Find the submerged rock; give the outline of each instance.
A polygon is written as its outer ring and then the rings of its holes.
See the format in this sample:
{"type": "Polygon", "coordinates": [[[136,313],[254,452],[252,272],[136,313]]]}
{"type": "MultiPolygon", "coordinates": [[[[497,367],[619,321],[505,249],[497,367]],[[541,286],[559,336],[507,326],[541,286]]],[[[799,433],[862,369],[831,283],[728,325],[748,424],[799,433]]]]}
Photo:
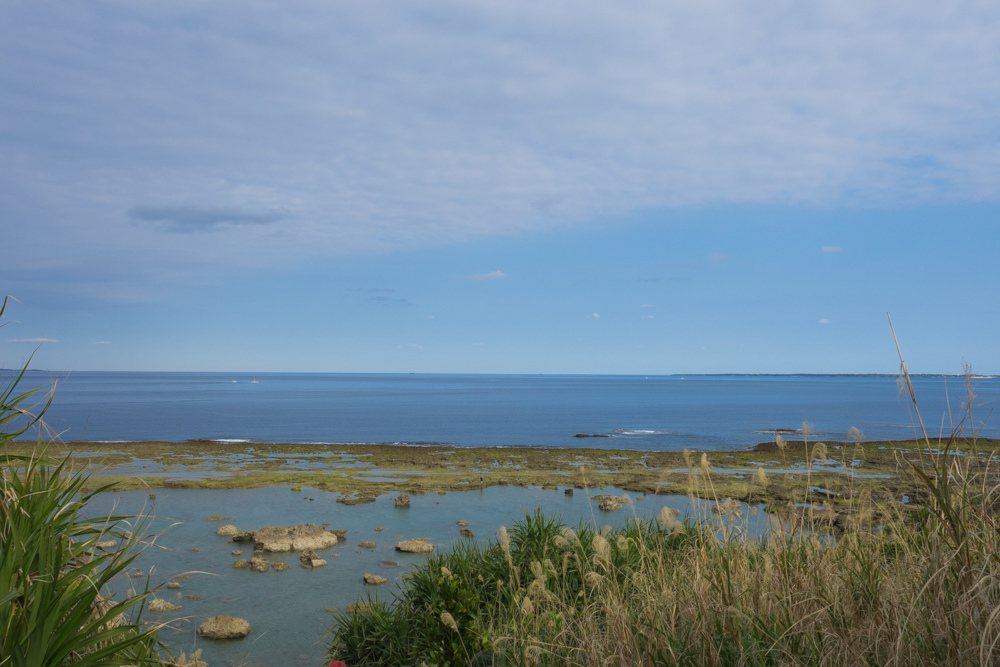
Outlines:
{"type": "Polygon", "coordinates": [[[415,538],[398,542],[395,548],[397,551],[413,553],[429,553],[433,551],[434,545],[428,541],[428,538],[415,538]]]}
{"type": "Polygon", "coordinates": [[[357,497],[342,497],[337,499],[336,502],[350,506],[359,504],[376,502],[376,498],[371,496],[359,496],[357,497]]]}
{"type": "Polygon", "coordinates": [[[470,525],[470,522],[469,522],[465,520],[457,520],[456,525],[460,527],[465,527],[470,525]]]}
{"type": "Polygon", "coordinates": [[[177,582],[168,582],[167,584],[167,588],[170,589],[177,589],[181,588],[181,584],[177,582]]]}
{"type": "Polygon", "coordinates": [[[206,638],[213,639],[236,639],[246,637],[252,630],[249,622],[241,618],[232,616],[220,615],[209,618],[202,623],[197,630],[198,634],[206,638]]]}
{"type": "Polygon", "coordinates": [[[471,530],[467,528],[463,528],[458,531],[461,536],[471,538],[475,536],[474,532],[471,530]]]}
{"type": "Polygon", "coordinates": [[[238,569],[242,569],[249,568],[251,563],[246,559],[237,559],[232,565],[232,567],[238,569]]]}
{"type": "Polygon", "coordinates": [[[208,663],[201,659],[202,649],[196,649],[189,658],[183,651],[173,664],[177,667],[208,667],[208,663]]]}
{"type": "Polygon", "coordinates": [[[359,547],[367,549],[375,549],[377,545],[375,542],[369,541],[365,541],[363,542],[359,542],[358,545],[359,547]]]}

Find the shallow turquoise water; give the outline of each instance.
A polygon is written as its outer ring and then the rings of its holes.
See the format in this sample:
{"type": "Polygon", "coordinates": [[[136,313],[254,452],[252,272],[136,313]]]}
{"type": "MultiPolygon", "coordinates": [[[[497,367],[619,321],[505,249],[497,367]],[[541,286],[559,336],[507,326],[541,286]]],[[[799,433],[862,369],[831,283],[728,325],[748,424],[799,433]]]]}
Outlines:
{"type": "MultiPolygon", "coordinates": [[[[440,551],[461,540],[484,541],[496,535],[500,525],[508,526],[540,506],[547,514],[557,513],[571,527],[581,522],[620,525],[633,515],[630,509],[602,513],[582,489],[567,497],[562,490],[495,486],[481,490],[412,496],[410,509],[396,509],[392,497],[386,494],[373,503],[349,506],[334,502],[339,494],[308,488],[296,493],[285,487],[229,490],[157,489],[155,501],[140,491],[101,494],[87,510],[91,518],[106,514],[116,505],[118,513],[155,512],[148,532],[159,533],[154,546],[147,548],[137,562],[158,596],[183,606],[182,610],[148,618],[171,622],[160,637],[175,654],[201,648],[203,658],[213,667],[244,665],[314,667],[323,664],[331,618],[324,608],[342,608],[368,594],[390,600],[403,574],[426,557],[394,551],[394,546],[401,538],[428,537],[440,551]],[[296,553],[267,555],[270,561],[283,560],[293,566],[284,572],[259,573],[231,568],[233,548],[243,548],[248,559],[251,549],[215,535],[215,530],[226,522],[248,531],[265,526],[315,523],[348,530],[347,541],[320,553],[329,566],[314,570],[301,568],[296,553]],[[216,642],[199,638],[195,631],[203,619],[220,613],[247,618],[254,630],[245,640],[216,642]],[[387,585],[366,588],[361,580],[366,572],[388,577],[387,585]],[[185,572],[192,573],[179,590],[168,590],[165,583],[172,577],[185,572]],[[476,538],[462,538],[455,523],[460,519],[468,520],[476,538]],[[207,522],[209,515],[231,516],[233,521],[207,522]],[[358,550],[360,541],[374,541],[378,548],[358,550]],[[201,600],[187,600],[184,594],[200,594],[201,600]],[[382,565],[383,560],[396,561],[400,567],[382,565]]],[[[666,505],[688,514],[697,511],[686,496],[649,496],[633,504],[638,515],[653,518],[666,505]]],[[[749,529],[762,534],[767,524],[763,512],[749,518],[749,529]]],[[[624,493],[609,487],[590,491],[590,495],[624,493]]]]}

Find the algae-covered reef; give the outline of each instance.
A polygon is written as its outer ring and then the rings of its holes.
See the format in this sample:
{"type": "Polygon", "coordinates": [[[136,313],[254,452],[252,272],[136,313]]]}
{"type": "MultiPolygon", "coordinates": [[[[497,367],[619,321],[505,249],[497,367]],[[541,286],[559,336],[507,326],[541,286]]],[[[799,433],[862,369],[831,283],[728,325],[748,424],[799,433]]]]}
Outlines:
{"type": "MultiPolygon", "coordinates": [[[[278,485],[305,486],[341,493],[348,500],[390,493],[425,493],[474,489],[494,485],[593,488],[613,486],[639,494],[684,494],[767,503],[772,509],[806,503],[819,503],[836,513],[846,508],[848,500],[869,494],[874,501],[893,500],[916,506],[925,494],[910,466],[936,451],[914,441],[882,442],[830,442],[784,441],[778,440],[747,449],[712,452],[660,452],[583,448],[468,448],[374,444],[227,443],[212,441],[108,443],[82,442],[48,444],[49,455],[68,456],[74,468],[87,471],[93,485],[116,481],[118,489],[157,488],[249,488],[278,485]],[[710,475],[711,485],[700,483],[710,475]]],[[[1000,440],[976,440],[975,457],[983,464],[999,456],[1000,440]]],[[[956,439],[948,447],[962,458],[972,456],[973,441],[956,439]]],[[[18,443],[7,450],[7,455],[28,454],[36,447],[33,443],[18,443]]]]}

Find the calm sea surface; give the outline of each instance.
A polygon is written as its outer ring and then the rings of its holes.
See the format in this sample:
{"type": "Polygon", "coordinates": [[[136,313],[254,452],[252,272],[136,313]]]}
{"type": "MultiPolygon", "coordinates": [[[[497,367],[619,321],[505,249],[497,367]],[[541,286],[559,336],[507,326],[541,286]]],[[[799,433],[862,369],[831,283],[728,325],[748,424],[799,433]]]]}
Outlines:
{"type": "MultiPolygon", "coordinates": [[[[818,438],[844,439],[850,426],[860,427],[868,440],[913,437],[910,412],[893,376],[571,376],[166,373],[73,372],[58,376],[36,371],[28,373],[28,384],[59,383],[47,420],[66,440],[128,441],[141,440],[233,439],[258,442],[383,443],[441,443],[456,446],[584,446],[647,450],[714,449],[748,445],[773,439],[774,429],[798,429],[807,421],[818,438]],[[573,438],[578,433],[609,435],[609,439],[573,438]]],[[[962,378],[917,377],[914,382],[924,421],[932,435],[950,429],[951,414],[960,417],[966,394],[962,378]]],[[[978,379],[976,417],[983,420],[1000,396],[1000,378],[978,379]]],[[[996,422],[983,428],[983,436],[1000,437],[996,422]]]]}

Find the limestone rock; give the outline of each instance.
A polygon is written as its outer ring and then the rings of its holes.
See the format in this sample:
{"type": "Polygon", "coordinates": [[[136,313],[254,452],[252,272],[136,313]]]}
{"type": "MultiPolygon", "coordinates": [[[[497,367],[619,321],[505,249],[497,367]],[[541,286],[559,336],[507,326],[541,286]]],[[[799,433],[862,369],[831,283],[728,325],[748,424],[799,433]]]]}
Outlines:
{"type": "Polygon", "coordinates": [[[170,589],[177,589],[181,588],[181,584],[177,582],[168,582],[167,584],[167,588],[170,589]]]}
{"type": "Polygon", "coordinates": [[[325,566],[327,565],[327,561],[322,559],[314,559],[304,560],[300,559],[301,565],[307,568],[313,569],[325,566]]]}
{"type": "Polygon", "coordinates": [[[607,497],[600,501],[599,505],[599,509],[603,511],[611,511],[620,510],[623,505],[620,499],[611,497],[607,497]]]}
{"type": "Polygon", "coordinates": [[[475,536],[474,532],[470,529],[466,528],[462,528],[458,531],[461,536],[471,538],[475,536]]]}
{"type": "Polygon", "coordinates": [[[337,544],[338,538],[334,533],[314,524],[302,524],[294,526],[282,527],[276,526],[266,527],[253,531],[253,538],[256,549],[273,552],[301,551],[307,549],[318,549],[330,547],[337,544]]]}
{"type": "Polygon", "coordinates": [[[239,528],[232,524],[226,524],[219,527],[216,532],[216,535],[226,537],[234,537],[242,532],[239,528]]]}
{"type": "Polygon", "coordinates": [[[249,531],[243,531],[245,532],[240,532],[235,535],[233,535],[231,541],[236,543],[249,542],[253,541],[253,532],[249,531]]]}
{"type": "Polygon", "coordinates": [[[156,614],[173,611],[181,610],[182,606],[174,604],[162,599],[156,598],[151,600],[147,606],[148,611],[156,614]]]}
{"type": "Polygon", "coordinates": [[[270,563],[266,559],[258,557],[250,558],[249,564],[250,568],[255,571],[261,573],[266,572],[270,567],[270,563]]]}
{"type": "Polygon", "coordinates": [[[286,570],[290,567],[289,564],[282,561],[277,561],[271,564],[274,571],[278,572],[286,570]]]}
{"type": "Polygon", "coordinates": [[[347,529],[326,529],[330,532],[337,536],[338,541],[346,541],[346,537],[347,529]]]}
{"type": "Polygon", "coordinates": [[[462,527],[466,527],[470,525],[470,522],[469,522],[465,520],[458,520],[456,523],[457,526],[462,527]]]}
{"type": "Polygon", "coordinates": [[[243,555],[243,550],[239,549],[238,549],[231,551],[231,555],[235,556],[239,556],[243,555]]]}
{"type": "Polygon", "coordinates": [[[387,578],[377,575],[365,573],[363,579],[364,577],[364,583],[368,585],[377,585],[386,583],[388,581],[387,578]]]}
{"type": "Polygon", "coordinates": [[[96,543],[95,547],[102,550],[107,551],[112,550],[116,548],[118,543],[116,540],[108,540],[102,541],[96,543]]]}
{"type": "Polygon", "coordinates": [[[249,568],[251,563],[246,559],[237,559],[232,565],[233,568],[240,569],[249,568]]]}
{"type": "Polygon", "coordinates": [[[406,494],[402,494],[395,498],[395,507],[410,507],[410,496],[406,494]]]}
{"type": "Polygon", "coordinates": [[[377,545],[371,541],[366,541],[360,542],[358,544],[359,547],[367,549],[375,549],[377,545]]]}
{"type": "Polygon", "coordinates": [[[245,637],[250,633],[252,629],[248,621],[239,617],[221,615],[211,617],[204,621],[198,629],[198,634],[205,638],[214,639],[236,639],[245,637]]]}
{"type": "Polygon", "coordinates": [[[427,538],[415,538],[398,542],[395,548],[397,551],[415,553],[429,553],[433,551],[434,545],[429,542],[427,538]]]}

